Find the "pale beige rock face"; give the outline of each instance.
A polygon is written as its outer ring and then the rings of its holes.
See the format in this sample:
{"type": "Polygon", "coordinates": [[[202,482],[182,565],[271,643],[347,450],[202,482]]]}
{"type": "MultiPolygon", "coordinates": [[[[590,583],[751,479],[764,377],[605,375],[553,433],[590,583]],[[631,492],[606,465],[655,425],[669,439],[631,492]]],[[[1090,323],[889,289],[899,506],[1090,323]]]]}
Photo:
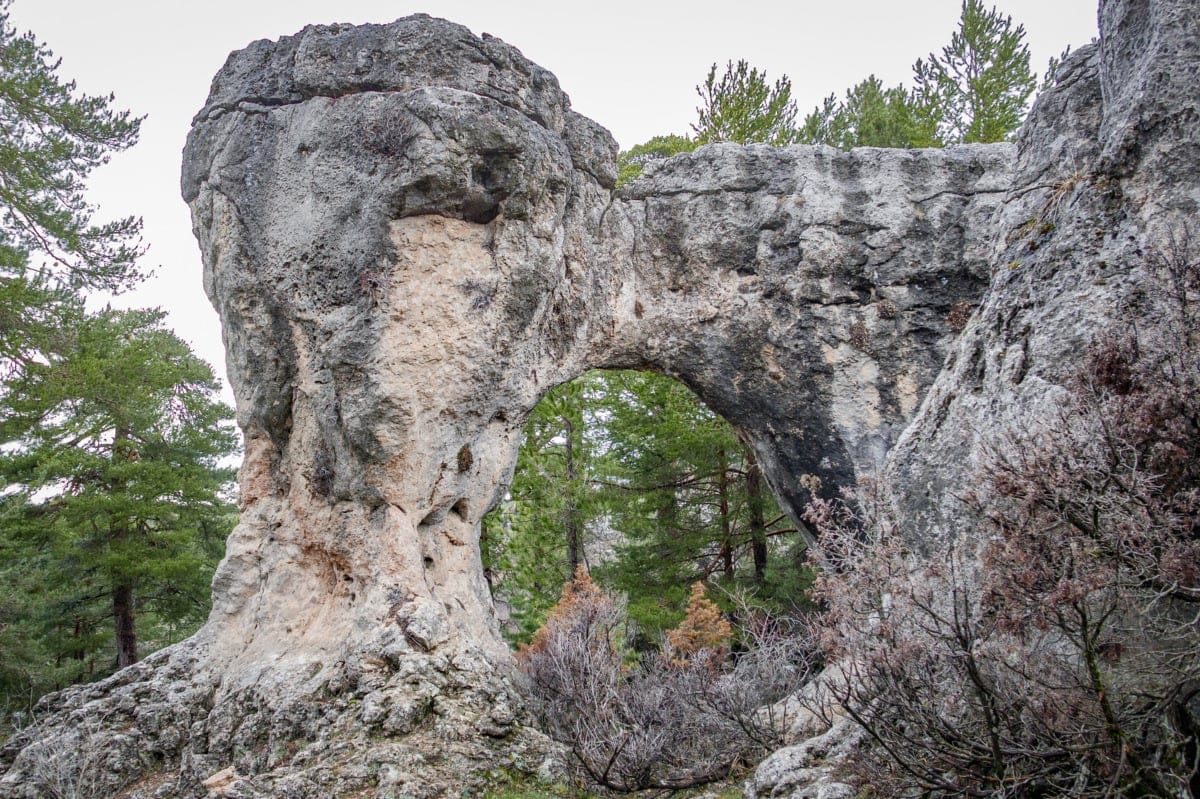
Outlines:
{"type": "Polygon", "coordinates": [[[520,430],[504,413],[513,410],[479,370],[506,344],[499,306],[461,308],[464,287],[496,288],[495,226],[424,214],[387,223],[394,258],[381,266],[368,293],[379,331],[367,359],[371,394],[387,407],[363,433],[374,441],[379,454],[363,470],[361,491],[369,493],[370,503],[325,499],[319,453],[325,445],[312,398],[321,395],[324,373],[303,335],[292,339],[297,363],[287,460],[263,437],[249,439],[241,477],[243,520],[231,539],[217,584],[244,587],[219,590],[213,622],[215,655],[224,659],[226,675],[251,674],[253,682],[290,679],[298,671],[317,676],[350,656],[371,659],[382,630],[398,625],[408,645],[431,650],[452,641],[502,664],[510,657],[492,619],[491,601],[479,558],[479,522],[508,481],[520,430]]]}

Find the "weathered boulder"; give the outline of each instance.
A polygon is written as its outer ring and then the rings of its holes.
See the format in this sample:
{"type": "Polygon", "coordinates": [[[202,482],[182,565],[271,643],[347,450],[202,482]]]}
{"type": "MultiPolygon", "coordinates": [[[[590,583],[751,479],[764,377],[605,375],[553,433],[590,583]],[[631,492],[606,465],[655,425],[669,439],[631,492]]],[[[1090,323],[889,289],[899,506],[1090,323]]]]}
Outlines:
{"type": "MultiPolygon", "coordinates": [[[[949,493],[995,415],[1032,412],[1089,332],[1129,311],[1120,302],[1136,284],[1139,253],[1170,215],[1196,214],[1195,29],[1183,0],[1105,3],[1101,45],[1075,55],[1039,102],[1018,143],[915,151],[715,145],[649,167],[644,178],[615,193],[615,145],[606,131],[572,111],[555,78],[501,41],[422,15],[388,25],[316,27],[235,53],[217,76],[185,150],[183,187],[204,257],[204,287],[220,313],[246,453],[240,476],[242,515],[215,580],[213,616],[195,637],[105,681],[50,697],[40,722],[0,748],[0,796],[36,796],[35,777],[54,747],[86,748],[122,733],[103,770],[110,788],[141,778],[140,796],[436,795],[470,786],[495,764],[532,771],[554,760],[554,747],[525,726],[479,561],[479,522],[509,482],[524,419],[545,391],[593,367],[649,368],[679,377],[748,437],[785,508],[885,467],[899,506],[931,553],[952,539],[957,512],[949,493]],[[947,318],[956,303],[974,306],[991,283],[983,308],[958,342],[947,318]]],[[[762,796],[790,795],[795,774],[754,782],[762,796]]]]}

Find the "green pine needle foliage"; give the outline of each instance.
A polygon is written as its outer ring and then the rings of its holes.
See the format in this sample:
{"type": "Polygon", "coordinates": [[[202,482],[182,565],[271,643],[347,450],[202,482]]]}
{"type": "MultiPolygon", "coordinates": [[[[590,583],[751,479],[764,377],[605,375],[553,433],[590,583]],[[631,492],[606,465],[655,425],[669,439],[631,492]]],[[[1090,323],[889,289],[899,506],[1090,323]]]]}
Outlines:
{"type": "Polygon", "coordinates": [[[1024,28],[993,8],[987,11],[980,0],[963,0],[958,27],[948,45],[913,64],[913,89],[898,86],[886,89],[874,74],[847,91],[843,101],[831,94],[805,118],[797,139],[801,143],[830,145],[845,149],[862,146],[915,148],[974,142],[994,142],[1012,139],[1022,121],[1038,79],[1031,69],[1024,28]]]}
{"type": "Polygon", "coordinates": [[[773,607],[802,605],[811,576],[801,563],[803,542],[790,520],[781,512],[761,476],[755,481],[753,456],[730,425],[709,410],[682,383],[657,374],[628,371],[595,371],[553,390],[534,411],[527,426],[509,496],[484,522],[484,555],[496,595],[511,607],[510,639],[522,643],[540,626],[572,571],[569,536],[579,536],[577,554],[602,584],[627,596],[628,613],[637,628],[634,647],[654,648],[664,632],[681,622],[692,582],[711,576],[730,588],[747,588],[773,607]]]}
{"type": "Polygon", "coordinates": [[[162,311],[105,311],[78,321],[62,354],[47,362],[31,363],[3,384],[0,439],[7,443],[0,459],[0,555],[6,592],[0,598],[7,641],[0,637],[0,660],[12,666],[2,701],[19,702],[12,681],[29,694],[107,673],[114,667],[114,593],[122,587],[132,592],[137,645],[145,651],[179,640],[201,624],[209,609],[209,580],[236,516],[231,501],[233,471],[227,464],[238,448],[230,409],[217,399],[218,385],[210,367],[162,324],[162,311]]]}
{"type": "Polygon", "coordinates": [[[717,63],[712,65],[704,83],[695,88],[703,104],[697,109],[698,119],[692,126],[698,143],[731,142],[740,144],[761,143],[782,146],[796,142],[796,106],[791,97],[791,81],[786,75],[770,84],[765,73],[753,68],[743,59],[735,64],[731,60],[719,78],[717,63]]]}
{"type": "Polygon", "coordinates": [[[618,154],[618,176],[616,184],[618,188],[641,176],[645,165],[653,161],[671,157],[676,154],[693,151],[700,144],[697,140],[674,134],[654,137],[646,142],[618,154]]]}
{"type": "Polygon", "coordinates": [[[0,257],[0,279],[32,274],[53,284],[79,288],[126,289],[139,278],[133,263],[143,250],[138,239],[142,221],[132,217],[99,224],[92,222],[95,210],[84,198],[85,182],[92,170],[108,162],[112,154],[135,144],[141,120],[126,112],[111,109],[112,97],[79,95],[74,82],[61,79],[53,53],[30,33],[19,34],[10,23],[11,0],[0,0],[0,250],[9,253],[0,257]],[[37,254],[32,262],[11,256],[13,251],[37,254]]]}

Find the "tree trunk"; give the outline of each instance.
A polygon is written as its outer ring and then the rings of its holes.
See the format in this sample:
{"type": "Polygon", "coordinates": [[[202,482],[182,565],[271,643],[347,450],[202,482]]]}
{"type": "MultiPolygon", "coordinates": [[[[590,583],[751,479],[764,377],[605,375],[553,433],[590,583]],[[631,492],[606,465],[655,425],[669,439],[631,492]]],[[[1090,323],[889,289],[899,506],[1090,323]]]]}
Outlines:
{"type": "MultiPolygon", "coordinates": [[[[133,586],[118,577],[112,591],[112,603],[118,668],[123,668],[138,662],[133,586]]],[[[128,427],[117,427],[114,433],[112,456],[113,462],[124,462],[134,459],[130,442],[131,433],[128,427]]],[[[115,543],[127,538],[131,531],[131,525],[128,519],[111,520],[109,533],[111,540],[115,543]]]]}
{"type": "Polygon", "coordinates": [[[564,513],[564,526],[566,538],[567,556],[569,575],[573,576],[582,561],[578,512],[576,501],[576,478],[574,458],[574,425],[567,417],[563,417],[565,428],[565,474],[567,485],[567,497],[564,513]]]}
{"type": "Polygon", "coordinates": [[[138,662],[134,598],[132,587],[125,585],[117,585],[112,592],[118,667],[123,668],[138,662]]]}
{"type": "Polygon", "coordinates": [[[762,482],[762,473],[750,446],[744,446],[747,469],[746,482],[749,516],[749,528],[754,564],[754,581],[760,585],[764,582],[768,555],[762,482]]]}
{"type": "Polygon", "coordinates": [[[723,571],[725,579],[732,583],[734,576],[734,567],[732,535],[729,504],[729,482],[727,453],[722,448],[718,453],[718,490],[721,537],[720,555],[722,560],[723,571]]]}

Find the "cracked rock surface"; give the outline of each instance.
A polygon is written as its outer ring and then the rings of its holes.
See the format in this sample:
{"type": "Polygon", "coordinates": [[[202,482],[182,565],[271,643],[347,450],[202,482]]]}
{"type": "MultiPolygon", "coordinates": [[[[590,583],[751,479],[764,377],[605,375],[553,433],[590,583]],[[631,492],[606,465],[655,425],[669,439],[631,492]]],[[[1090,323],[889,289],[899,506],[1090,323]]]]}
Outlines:
{"type": "MultiPolygon", "coordinates": [[[[319,26],[234,53],[218,74],[185,148],[182,183],[204,259],[204,288],[219,312],[246,450],[240,475],[242,515],[214,581],[213,616],[196,636],[108,679],[48,697],[36,724],[0,748],[0,797],[32,797],[49,752],[116,739],[102,769],[110,793],[132,796],[457,796],[496,767],[553,774],[562,753],[527,725],[479,562],[479,521],[508,485],[524,420],[545,391],[594,367],[647,368],[678,377],[746,435],[787,510],[883,468],[898,506],[932,555],[954,538],[959,511],[947,499],[995,415],[1034,412],[1088,332],[1131,313],[1121,300],[1138,282],[1138,253],[1171,214],[1196,214],[1196,31],[1183,0],[1104,2],[1101,44],[1075,54],[1034,110],[1017,143],[914,151],[715,145],[650,166],[641,180],[614,192],[616,145],[606,130],[573,112],[555,77],[503,42],[424,15],[371,26],[319,26]],[[954,305],[980,308],[960,338],[946,320],[954,305]],[[1027,227],[1055,196],[1053,227],[1027,227]]],[[[826,769],[802,779],[787,764],[808,768],[812,749],[776,756],[747,789],[757,796],[839,795],[826,769]]]]}
{"type": "MultiPolygon", "coordinates": [[[[1200,18],[1188,0],[1107,0],[1100,5],[1098,42],[1077,51],[1059,68],[1055,86],[1040,95],[1018,135],[1012,185],[1000,205],[994,237],[990,282],[977,311],[956,341],[915,417],[889,452],[882,478],[899,520],[917,551],[930,559],[945,559],[951,549],[968,558],[978,545],[971,532],[977,524],[955,497],[964,495],[986,454],[1009,444],[1005,432],[1050,418],[1087,347],[1105,332],[1132,330],[1154,337],[1160,321],[1146,298],[1149,260],[1184,245],[1195,259],[1200,207],[1200,18]]],[[[828,731],[795,730],[796,743],[772,754],[746,783],[746,799],[799,799],[854,795],[852,787],[839,783],[835,760],[854,757],[844,746],[855,733],[836,724],[828,731]]]]}

